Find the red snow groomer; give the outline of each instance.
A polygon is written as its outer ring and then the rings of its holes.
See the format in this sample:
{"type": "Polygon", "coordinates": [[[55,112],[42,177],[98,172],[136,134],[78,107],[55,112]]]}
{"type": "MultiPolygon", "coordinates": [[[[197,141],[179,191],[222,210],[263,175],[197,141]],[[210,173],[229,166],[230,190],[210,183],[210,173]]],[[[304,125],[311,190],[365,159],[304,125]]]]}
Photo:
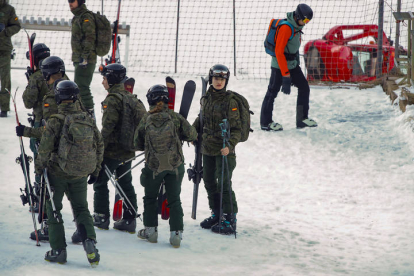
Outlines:
{"type": "MultiPolygon", "coordinates": [[[[361,82],[375,80],[376,76],[375,71],[378,58],[377,57],[378,25],[342,25],[331,28],[321,39],[310,41],[304,46],[305,62],[307,73],[307,79],[310,81],[351,82],[361,82]],[[344,30],[348,35],[344,36],[344,30]]],[[[386,36],[383,31],[383,52],[382,73],[388,73],[394,66],[394,62],[395,48],[391,46],[392,42],[386,36]]]]}

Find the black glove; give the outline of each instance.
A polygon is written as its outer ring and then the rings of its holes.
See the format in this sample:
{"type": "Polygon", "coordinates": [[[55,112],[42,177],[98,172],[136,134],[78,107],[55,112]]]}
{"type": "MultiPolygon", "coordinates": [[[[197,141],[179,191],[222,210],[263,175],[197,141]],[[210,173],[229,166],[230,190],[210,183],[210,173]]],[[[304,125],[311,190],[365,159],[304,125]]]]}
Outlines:
{"type": "Polygon", "coordinates": [[[282,77],[282,89],[281,89],[284,94],[289,95],[291,91],[291,78],[289,77],[282,77]]]}
{"type": "Polygon", "coordinates": [[[87,183],[90,184],[94,184],[97,180],[98,177],[93,175],[89,175],[89,179],[87,183]]]}
{"type": "Polygon", "coordinates": [[[19,125],[17,126],[16,127],[16,135],[20,137],[23,136],[25,127],[25,125],[19,125]]]}

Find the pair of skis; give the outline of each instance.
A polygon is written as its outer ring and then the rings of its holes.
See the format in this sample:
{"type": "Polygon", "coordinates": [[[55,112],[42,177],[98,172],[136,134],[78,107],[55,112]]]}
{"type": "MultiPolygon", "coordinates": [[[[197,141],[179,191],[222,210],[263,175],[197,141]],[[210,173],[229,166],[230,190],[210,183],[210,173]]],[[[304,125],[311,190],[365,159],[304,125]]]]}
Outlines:
{"type": "MultiPolygon", "coordinates": [[[[181,115],[187,120],[188,115],[195,92],[196,88],[195,81],[189,80],[185,84],[181,103],[179,113],[181,115]]],[[[158,199],[158,213],[161,214],[161,218],[165,220],[169,220],[169,209],[167,206],[168,204],[165,187],[165,182],[163,181],[160,188],[158,199]]],[[[169,109],[174,110],[175,105],[176,85],[174,79],[168,76],[166,79],[166,85],[168,90],[169,96],[169,101],[168,105],[169,109]]]]}
{"type": "MultiPolygon", "coordinates": [[[[111,55],[106,59],[105,60],[105,65],[107,65],[115,63],[121,64],[119,46],[120,41],[120,36],[118,35],[119,31],[119,21],[121,4],[121,0],[119,0],[118,5],[117,17],[113,24],[112,39],[112,48],[111,55]]],[[[124,84],[124,88],[132,94],[133,92],[134,87],[135,83],[135,79],[133,78],[128,78],[123,82],[124,84]]],[[[102,70],[104,65],[100,65],[100,70],[102,70]]]]}
{"type": "Polygon", "coordinates": [[[33,50],[34,41],[36,37],[36,33],[32,33],[32,35],[30,36],[25,28],[23,28],[27,35],[28,42],[29,48],[28,54],[29,53],[30,66],[27,67],[27,70],[25,74],[27,78],[28,81],[30,76],[31,75],[34,73],[34,60],[33,53],[32,48],[33,50]]]}

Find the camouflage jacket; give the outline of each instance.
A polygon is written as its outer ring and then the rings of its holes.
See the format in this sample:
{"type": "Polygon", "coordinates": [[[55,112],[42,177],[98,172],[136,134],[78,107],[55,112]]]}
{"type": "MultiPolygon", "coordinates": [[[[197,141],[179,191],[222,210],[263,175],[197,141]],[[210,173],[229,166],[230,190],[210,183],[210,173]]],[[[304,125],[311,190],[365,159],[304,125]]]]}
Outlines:
{"type": "MultiPolygon", "coordinates": [[[[46,122],[50,117],[51,115],[59,113],[58,112],[58,106],[55,99],[54,95],[54,83],[52,84],[46,84],[48,91],[43,97],[41,107],[42,105],[42,117],[46,122]]],[[[24,137],[32,137],[40,139],[44,130],[44,128],[37,128],[25,127],[24,132],[24,137]]],[[[63,80],[69,80],[69,79],[66,74],[65,76],[64,74],[63,80]]],[[[80,104],[78,100],[74,103],[79,107],[80,104]]]]}
{"type": "MultiPolygon", "coordinates": [[[[41,174],[44,168],[48,168],[49,173],[59,177],[63,177],[67,179],[75,179],[80,177],[71,176],[63,172],[57,163],[51,160],[53,153],[57,153],[61,136],[61,133],[64,122],[53,116],[47,123],[41,139],[38,151],[38,157],[35,163],[35,170],[37,174],[41,174]]],[[[93,173],[94,176],[98,176],[103,158],[104,145],[102,137],[95,124],[95,139],[97,147],[96,169],[93,173]]],[[[78,105],[71,103],[61,103],[58,107],[58,114],[68,115],[69,114],[74,114],[82,112],[78,105]]],[[[79,156],[79,162],[82,163],[82,156],[79,156]]]]}
{"type": "MultiPolygon", "coordinates": [[[[173,121],[176,128],[176,132],[179,136],[178,138],[182,141],[194,141],[197,137],[197,133],[195,129],[189,123],[184,117],[177,113],[172,110],[168,109],[168,105],[166,103],[162,112],[154,114],[147,113],[143,118],[140,123],[135,133],[134,141],[135,147],[139,150],[145,150],[145,160],[148,166],[151,170],[156,171],[159,163],[157,158],[150,153],[149,146],[149,141],[145,141],[146,133],[145,127],[149,116],[155,116],[162,115],[161,113],[168,113],[173,121]]],[[[184,162],[184,158],[181,143],[178,148],[179,152],[174,153],[171,159],[181,160],[175,167],[177,167],[184,162]]],[[[152,106],[150,109],[154,108],[152,106]]]]}
{"type": "MultiPolygon", "coordinates": [[[[235,155],[235,147],[241,138],[241,123],[239,109],[237,102],[233,99],[231,99],[230,93],[224,89],[220,91],[213,90],[213,86],[210,86],[204,98],[202,99],[203,103],[203,131],[202,138],[203,138],[201,150],[202,154],[213,156],[221,155],[220,151],[223,147],[223,138],[221,135],[221,129],[219,124],[222,123],[222,119],[227,119],[230,126],[230,137],[228,146],[231,154],[235,155]]],[[[199,131],[199,119],[198,116],[193,124],[197,131],[199,131]]]]}
{"type": "Polygon", "coordinates": [[[47,84],[45,81],[41,71],[37,70],[36,72],[32,74],[29,78],[29,82],[23,94],[23,101],[27,109],[33,108],[33,112],[35,116],[35,122],[41,122],[43,115],[42,101],[44,97],[49,91],[47,84]]]}
{"type": "Polygon", "coordinates": [[[71,12],[75,15],[72,20],[71,43],[72,51],[72,61],[76,63],[86,60],[90,63],[97,63],[96,44],[96,31],[94,15],[87,8],[85,4],[83,4],[71,12]]]}
{"type": "Polygon", "coordinates": [[[5,28],[0,34],[0,51],[7,51],[11,53],[13,48],[11,40],[11,36],[12,36],[20,31],[21,27],[20,23],[16,15],[14,7],[6,3],[6,0],[0,0],[0,23],[4,24],[5,28]]]}
{"type": "MultiPolygon", "coordinates": [[[[104,101],[101,103],[102,107],[103,116],[102,121],[102,128],[101,132],[104,140],[105,147],[105,151],[104,156],[112,159],[124,161],[131,158],[135,155],[135,151],[128,151],[124,149],[119,143],[119,137],[121,130],[121,122],[123,114],[123,104],[122,99],[114,94],[122,95],[122,97],[127,96],[131,96],[131,93],[125,90],[123,84],[117,84],[108,89],[108,94],[104,101]]],[[[142,108],[139,108],[138,112],[140,119],[147,113],[143,104],[142,103],[142,108]]]]}

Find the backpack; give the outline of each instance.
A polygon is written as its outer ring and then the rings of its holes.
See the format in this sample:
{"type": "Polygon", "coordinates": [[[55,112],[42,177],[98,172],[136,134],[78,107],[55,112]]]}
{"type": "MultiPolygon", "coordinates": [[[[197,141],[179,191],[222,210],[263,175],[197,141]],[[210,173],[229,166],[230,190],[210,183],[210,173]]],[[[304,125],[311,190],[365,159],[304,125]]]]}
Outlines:
{"type": "Polygon", "coordinates": [[[55,114],[51,116],[59,119],[64,122],[62,128],[57,154],[51,160],[57,162],[60,168],[67,174],[73,176],[85,177],[95,171],[97,163],[97,156],[96,151],[97,147],[95,139],[95,128],[96,128],[94,120],[84,112],[66,115],[59,114],[55,114]]]}
{"type": "Polygon", "coordinates": [[[145,110],[143,103],[137,98],[137,95],[132,94],[124,95],[117,93],[111,93],[107,95],[115,96],[122,101],[123,109],[120,126],[120,130],[118,143],[121,145],[124,150],[131,151],[135,151],[134,142],[134,134],[140,122],[141,118],[138,111],[139,108],[143,108],[145,110]]]}
{"type": "Polygon", "coordinates": [[[182,163],[184,159],[181,152],[181,142],[173,120],[168,112],[161,112],[159,113],[151,114],[147,117],[145,125],[145,144],[146,160],[149,167],[152,170],[157,174],[166,170],[174,170],[182,163]],[[155,158],[156,162],[152,162],[155,158]]]}
{"type": "Polygon", "coordinates": [[[254,114],[250,109],[250,107],[248,101],[241,95],[237,93],[232,91],[227,91],[231,93],[230,95],[231,99],[235,99],[238,105],[239,109],[241,124],[241,138],[240,142],[244,142],[248,140],[250,132],[254,131],[250,128],[251,124],[251,120],[250,115],[254,115],[254,114]]]}
{"type": "Polygon", "coordinates": [[[100,12],[95,13],[91,11],[88,11],[93,15],[95,23],[96,31],[96,48],[95,50],[97,55],[102,57],[106,55],[109,51],[111,46],[112,36],[112,31],[110,22],[108,20],[105,15],[101,15],[100,12]]]}
{"type": "Polygon", "coordinates": [[[265,41],[264,40],[264,45],[266,53],[274,57],[275,57],[275,52],[276,42],[278,31],[280,26],[284,25],[288,25],[291,29],[292,30],[292,34],[290,38],[288,39],[291,40],[294,36],[294,28],[292,24],[287,21],[287,19],[272,19],[270,22],[268,30],[265,41]]]}

